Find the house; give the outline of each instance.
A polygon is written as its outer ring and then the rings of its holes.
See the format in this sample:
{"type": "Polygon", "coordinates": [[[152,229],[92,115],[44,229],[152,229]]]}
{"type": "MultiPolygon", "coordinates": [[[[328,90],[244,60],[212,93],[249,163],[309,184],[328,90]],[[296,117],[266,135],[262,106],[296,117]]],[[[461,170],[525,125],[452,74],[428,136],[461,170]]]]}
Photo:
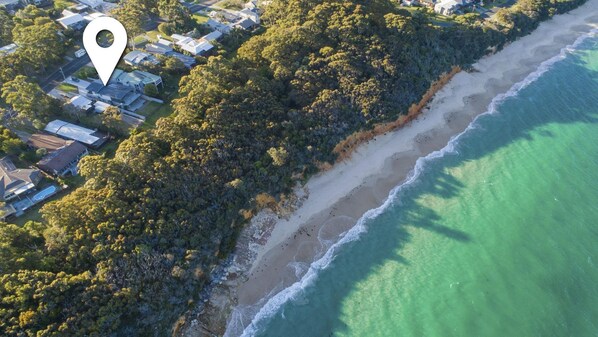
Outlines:
{"type": "Polygon", "coordinates": [[[101,8],[104,4],[103,0],[77,0],[78,2],[86,5],[90,7],[91,8],[96,9],[101,8]]]}
{"type": "Polygon", "coordinates": [[[222,34],[226,34],[230,33],[231,29],[231,27],[227,25],[213,19],[209,19],[206,23],[209,27],[222,33],[222,34]]]}
{"type": "Polygon", "coordinates": [[[104,113],[108,108],[112,106],[113,105],[108,104],[101,101],[96,101],[94,104],[94,111],[97,113],[104,113]]]}
{"type": "Polygon", "coordinates": [[[97,18],[106,16],[105,14],[98,12],[93,12],[95,13],[91,13],[84,15],[84,19],[89,22],[90,22],[97,18]]]}
{"type": "Polygon", "coordinates": [[[50,153],[42,158],[37,164],[40,169],[52,175],[63,177],[69,174],[73,175],[77,175],[77,166],[81,158],[88,154],[87,148],[82,144],[75,141],[68,141],[66,145],[50,153]]]}
{"type": "Polygon", "coordinates": [[[7,45],[0,48],[0,57],[5,55],[9,55],[14,53],[17,50],[18,46],[14,43],[7,45]]]}
{"type": "Polygon", "coordinates": [[[64,139],[50,135],[42,134],[32,134],[27,141],[27,145],[33,148],[38,149],[44,149],[48,152],[51,152],[63,147],[66,145],[68,141],[64,139]]]}
{"type": "Polygon", "coordinates": [[[153,54],[161,55],[178,58],[187,68],[192,68],[196,63],[195,58],[190,56],[186,55],[173,51],[172,42],[161,38],[155,43],[146,45],[145,48],[146,51],[153,54]]]}
{"type": "MultiPolygon", "coordinates": [[[[92,99],[98,100],[118,107],[132,111],[138,110],[146,101],[133,88],[117,83],[109,83],[106,87],[98,79],[89,84],[86,88],[80,91],[80,93],[92,99]]],[[[118,71],[123,72],[117,69],[111,78],[118,76],[118,71]]]]}
{"type": "Polygon", "coordinates": [[[21,7],[21,4],[20,0],[0,0],[0,7],[4,7],[9,11],[11,11],[15,10],[19,7],[21,7]]]}
{"type": "Polygon", "coordinates": [[[92,130],[73,124],[60,120],[54,120],[45,126],[45,131],[63,138],[77,141],[93,148],[98,148],[106,142],[108,138],[107,136],[99,132],[92,130]]]}
{"type": "Polygon", "coordinates": [[[238,21],[234,23],[233,27],[239,29],[248,30],[258,25],[257,24],[257,23],[251,19],[247,18],[243,18],[238,21]]]}
{"type": "Polygon", "coordinates": [[[158,42],[146,45],[145,49],[146,49],[147,52],[151,53],[164,55],[165,54],[173,51],[172,44],[173,43],[169,41],[164,39],[159,39],[158,42]]]}
{"type": "Polygon", "coordinates": [[[69,102],[72,105],[77,108],[86,112],[90,112],[93,107],[92,101],[86,97],[85,96],[77,95],[72,98],[69,102]]]}
{"type": "Polygon", "coordinates": [[[217,41],[222,38],[223,34],[219,31],[214,31],[206,35],[201,38],[203,40],[209,41],[210,42],[217,41]]]}
{"type": "Polygon", "coordinates": [[[113,75],[112,80],[116,82],[127,86],[133,88],[139,92],[143,93],[146,85],[152,85],[156,87],[156,90],[163,83],[161,77],[150,73],[138,70],[135,70],[131,72],[125,72],[121,70],[117,69],[113,75]]]}
{"type": "Polygon", "coordinates": [[[33,0],[28,2],[38,7],[49,7],[53,6],[54,2],[53,0],[33,0]]]}
{"type": "Polygon", "coordinates": [[[138,66],[144,64],[149,64],[158,65],[160,62],[152,55],[148,53],[138,50],[134,50],[125,55],[123,59],[124,59],[125,63],[132,66],[138,66]]]}
{"type": "Polygon", "coordinates": [[[0,158],[0,201],[9,201],[24,195],[34,190],[36,186],[42,178],[40,170],[34,169],[18,169],[8,157],[0,158]]]}
{"type": "Polygon", "coordinates": [[[66,29],[81,30],[86,26],[87,22],[82,15],[78,13],[74,13],[68,10],[63,10],[62,14],[62,18],[58,19],[56,21],[66,29]]]}
{"type": "Polygon", "coordinates": [[[451,15],[460,8],[463,4],[463,2],[459,0],[444,0],[434,5],[434,11],[439,14],[449,16],[447,15],[451,15]]]}
{"type": "Polygon", "coordinates": [[[177,34],[173,34],[172,37],[176,42],[175,43],[183,50],[188,52],[192,55],[196,56],[198,55],[202,55],[214,48],[214,46],[209,41],[205,40],[196,40],[192,38],[177,34]]]}
{"type": "Polygon", "coordinates": [[[172,52],[166,53],[165,56],[174,57],[178,59],[189,69],[193,67],[196,63],[197,62],[195,58],[190,56],[186,55],[173,51],[172,52]]]}
{"type": "Polygon", "coordinates": [[[244,4],[244,8],[247,9],[253,10],[258,8],[257,4],[258,4],[257,0],[252,0],[244,4]]]}
{"type": "Polygon", "coordinates": [[[85,14],[87,13],[82,13],[86,10],[90,8],[87,5],[83,4],[74,4],[76,5],[68,6],[70,7],[66,8],[72,12],[85,14]]]}
{"type": "Polygon", "coordinates": [[[260,15],[254,10],[248,9],[246,8],[242,10],[239,13],[240,16],[247,19],[250,19],[257,24],[260,24],[260,15]]]}

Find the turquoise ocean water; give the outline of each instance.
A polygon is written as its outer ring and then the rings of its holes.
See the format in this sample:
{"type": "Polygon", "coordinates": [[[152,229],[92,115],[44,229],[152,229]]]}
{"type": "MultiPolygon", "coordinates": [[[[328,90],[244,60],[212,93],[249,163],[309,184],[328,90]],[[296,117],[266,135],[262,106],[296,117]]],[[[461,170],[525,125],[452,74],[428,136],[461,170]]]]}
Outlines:
{"type": "Polygon", "coordinates": [[[245,331],[246,335],[271,336],[598,336],[598,38],[588,38],[557,61],[553,59],[541,75],[492,107],[492,113],[481,116],[468,130],[444,150],[418,162],[418,172],[410,183],[398,188],[385,206],[371,212],[333,249],[310,269],[302,281],[273,298],[245,331]]]}

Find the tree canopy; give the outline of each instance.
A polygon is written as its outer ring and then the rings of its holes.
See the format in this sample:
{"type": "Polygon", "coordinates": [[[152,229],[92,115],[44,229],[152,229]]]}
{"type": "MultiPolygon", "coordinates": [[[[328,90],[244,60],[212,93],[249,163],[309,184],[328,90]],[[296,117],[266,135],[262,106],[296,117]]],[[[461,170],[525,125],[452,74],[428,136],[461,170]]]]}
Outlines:
{"type": "Polygon", "coordinates": [[[64,198],[43,206],[44,222],[20,229],[8,226],[0,243],[0,254],[5,261],[0,282],[0,335],[81,336],[163,336],[179,314],[192,304],[216,263],[231,251],[247,210],[272,201],[273,197],[288,192],[295,182],[316,171],[319,163],[334,160],[333,146],[354,131],[370,128],[376,123],[394,120],[422,97],[433,81],[456,65],[467,66],[488,51],[530,31],[539,21],[582,4],[583,0],[546,1],[522,0],[487,23],[470,16],[444,28],[434,25],[424,13],[409,13],[384,0],[278,0],[271,3],[262,18],[268,29],[243,43],[236,54],[212,57],[181,80],[179,98],[174,101],[174,115],[158,120],[155,130],[135,132],[120,145],[113,158],[89,156],[81,160],[80,171],[87,183],[64,198]],[[34,246],[39,253],[25,251],[23,246],[34,246]]]}

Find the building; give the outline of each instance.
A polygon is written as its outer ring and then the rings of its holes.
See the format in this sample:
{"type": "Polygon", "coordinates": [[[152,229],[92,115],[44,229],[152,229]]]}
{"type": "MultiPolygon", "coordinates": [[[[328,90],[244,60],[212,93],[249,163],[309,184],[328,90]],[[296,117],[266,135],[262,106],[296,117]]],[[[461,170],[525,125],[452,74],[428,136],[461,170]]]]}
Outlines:
{"type": "Polygon", "coordinates": [[[156,54],[161,54],[163,55],[169,52],[172,52],[173,50],[172,46],[172,42],[159,38],[158,42],[146,45],[146,51],[156,54]]]}
{"type": "Polygon", "coordinates": [[[4,7],[9,11],[16,10],[17,8],[22,6],[20,0],[0,0],[0,7],[4,7]]]}
{"type": "Polygon", "coordinates": [[[56,21],[66,29],[81,30],[86,26],[87,22],[82,15],[78,13],[74,13],[68,10],[63,10],[62,14],[62,18],[61,18],[56,21]]]}
{"type": "Polygon", "coordinates": [[[45,131],[63,138],[77,141],[93,148],[97,148],[104,144],[107,141],[108,137],[102,133],[60,120],[54,120],[45,126],[45,131]]]}
{"type": "Polygon", "coordinates": [[[202,55],[209,51],[215,47],[209,41],[201,39],[202,40],[196,40],[192,38],[177,34],[173,34],[172,37],[176,42],[175,43],[183,50],[188,52],[192,55],[196,56],[198,55],[202,55]]]}
{"type": "Polygon", "coordinates": [[[85,11],[90,8],[87,5],[83,4],[74,4],[76,5],[68,6],[70,7],[66,8],[72,12],[85,14],[87,13],[82,13],[85,11]]]}
{"type": "Polygon", "coordinates": [[[226,34],[230,33],[231,29],[231,27],[227,25],[213,19],[209,19],[206,23],[209,27],[222,33],[222,34],[226,34]]]}
{"type": "Polygon", "coordinates": [[[170,57],[174,57],[178,59],[188,68],[192,68],[196,63],[195,58],[190,56],[179,53],[174,51],[172,47],[172,42],[161,38],[155,43],[146,45],[145,50],[150,53],[158,55],[162,55],[170,57]]]}
{"type": "Polygon", "coordinates": [[[91,13],[84,15],[85,20],[89,22],[92,21],[97,18],[106,16],[105,14],[98,12],[93,12],[95,13],[91,13]]]}
{"type": "Polygon", "coordinates": [[[202,39],[210,42],[217,41],[221,39],[223,35],[220,31],[214,31],[202,37],[202,39]]]}
{"type": "Polygon", "coordinates": [[[90,7],[90,8],[97,9],[101,8],[104,4],[103,0],[77,0],[78,2],[86,5],[90,7]]]}
{"type": "Polygon", "coordinates": [[[86,112],[90,112],[92,110],[93,106],[93,102],[85,96],[78,95],[73,97],[72,97],[69,103],[75,107],[81,110],[86,112]]]}
{"type": "Polygon", "coordinates": [[[254,10],[258,8],[258,4],[257,0],[252,0],[244,4],[244,8],[247,9],[254,10]]]}
{"type": "Polygon", "coordinates": [[[459,0],[444,0],[440,2],[439,2],[434,5],[434,11],[439,14],[449,16],[447,15],[451,15],[457,11],[463,4],[463,2],[459,0]]]}
{"type": "Polygon", "coordinates": [[[42,134],[32,134],[27,141],[27,145],[33,148],[38,149],[44,149],[48,152],[51,152],[63,147],[66,145],[68,141],[64,139],[50,135],[42,134]]]}
{"type": "Polygon", "coordinates": [[[245,8],[239,12],[239,14],[241,17],[249,19],[259,25],[260,23],[260,16],[257,12],[256,10],[253,10],[245,8]]]}
{"type": "Polygon", "coordinates": [[[14,53],[17,50],[18,46],[14,43],[7,45],[0,48],[0,57],[5,55],[9,55],[14,53]]]}
{"type": "Polygon", "coordinates": [[[234,23],[233,27],[239,29],[248,30],[258,25],[256,22],[251,19],[247,18],[243,18],[234,23]]]}
{"type": "Polygon", "coordinates": [[[135,50],[126,54],[123,58],[126,64],[133,66],[137,66],[141,65],[146,64],[158,65],[160,62],[152,55],[148,53],[139,50],[135,50]]]}
{"type": "Polygon", "coordinates": [[[77,175],[77,166],[81,158],[88,154],[87,148],[82,144],[75,141],[68,141],[66,145],[50,153],[42,158],[37,164],[40,169],[52,175],[63,177],[67,175],[77,175]]]}
{"type": "Polygon", "coordinates": [[[104,113],[108,108],[112,106],[113,105],[108,104],[101,101],[96,101],[94,104],[94,111],[97,113],[104,113]]]}
{"type": "Polygon", "coordinates": [[[121,70],[117,69],[114,74],[111,81],[125,85],[134,89],[142,93],[147,85],[153,85],[157,89],[163,84],[162,79],[160,76],[152,74],[151,73],[138,70],[135,70],[131,72],[125,72],[121,70]]]}
{"type": "MultiPolygon", "coordinates": [[[[95,80],[88,85],[85,89],[80,89],[80,93],[92,99],[97,100],[125,109],[132,111],[135,111],[142,107],[145,101],[141,96],[141,94],[137,93],[134,88],[118,83],[111,82],[106,87],[99,80],[95,80]]],[[[119,71],[123,71],[117,69],[113,74],[113,79],[117,76],[119,71]]]]}
{"type": "Polygon", "coordinates": [[[0,201],[9,201],[22,196],[34,190],[36,186],[42,178],[40,170],[34,169],[18,169],[8,157],[0,158],[0,201]]]}

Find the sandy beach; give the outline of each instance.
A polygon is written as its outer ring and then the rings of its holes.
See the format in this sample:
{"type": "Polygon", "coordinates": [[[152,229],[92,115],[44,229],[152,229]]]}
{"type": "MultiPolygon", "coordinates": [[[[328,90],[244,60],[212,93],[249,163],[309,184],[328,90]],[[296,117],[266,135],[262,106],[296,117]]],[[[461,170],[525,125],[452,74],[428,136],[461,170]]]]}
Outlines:
{"type": "Polygon", "coordinates": [[[255,217],[241,238],[233,261],[215,289],[209,302],[184,328],[181,335],[196,336],[213,333],[222,334],[226,326],[226,336],[238,336],[249,325],[261,308],[272,296],[296,282],[303,276],[313,261],[321,256],[349,229],[354,226],[364,213],[383,204],[392,189],[403,182],[414,168],[417,159],[445,147],[452,137],[464,131],[477,115],[486,112],[497,95],[503,94],[537,70],[541,63],[554,57],[580,37],[598,27],[598,0],[590,0],[582,7],[543,23],[531,34],[512,43],[496,54],[483,58],[473,66],[473,70],[459,73],[435,95],[434,99],[419,117],[399,130],[382,135],[359,147],[350,160],[337,164],[331,169],[311,178],[300,190],[295,211],[282,220],[268,210],[255,217]],[[210,322],[206,322],[206,316],[211,316],[210,322]]]}

